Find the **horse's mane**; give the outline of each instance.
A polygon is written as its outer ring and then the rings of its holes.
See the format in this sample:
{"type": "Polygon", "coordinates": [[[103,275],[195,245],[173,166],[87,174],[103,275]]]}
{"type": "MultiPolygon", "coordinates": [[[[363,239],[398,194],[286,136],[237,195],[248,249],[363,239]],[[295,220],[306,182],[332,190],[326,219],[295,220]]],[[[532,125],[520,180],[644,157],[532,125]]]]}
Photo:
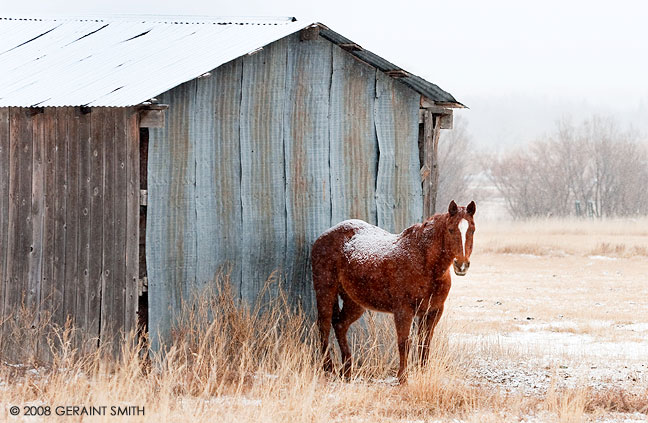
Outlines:
{"type": "Polygon", "coordinates": [[[423,228],[424,224],[422,223],[417,223],[407,228],[401,233],[401,237],[407,238],[412,237],[418,238],[422,233],[423,228]]]}
{"type": "Polygon", "coordinates": [[[401,238],[410,238],[418,240],[423,236],[423,230],[425,226],[430,225],[434,225],[442,216],[442,214],[437,214],[430,217],[425,220],[421,223],[417,223],[405,229],[401,234],[401,238]]]}

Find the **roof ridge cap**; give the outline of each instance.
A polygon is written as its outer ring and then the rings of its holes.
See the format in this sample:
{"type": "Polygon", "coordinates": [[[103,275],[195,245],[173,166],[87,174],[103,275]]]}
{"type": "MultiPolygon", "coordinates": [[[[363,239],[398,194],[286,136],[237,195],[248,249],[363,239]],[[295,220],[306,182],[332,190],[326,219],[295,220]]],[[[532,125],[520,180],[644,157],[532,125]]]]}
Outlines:
{"type": "Polygon", "coordinates": [[[129,22],[137,21],[154,23],[175,24],[199,24],[240,25],[276,25],[287,24],[298,21],[295,17],[279,16],[220,16],[198,15],[162,15],[140,14],[98,14],[76,15],[54,14],[33,15],[31,14],[11,14],[13,15],[0,16],[0,20],[33,21],[74,21],[81,22],[85,21],[96,22],[129,22]]]}

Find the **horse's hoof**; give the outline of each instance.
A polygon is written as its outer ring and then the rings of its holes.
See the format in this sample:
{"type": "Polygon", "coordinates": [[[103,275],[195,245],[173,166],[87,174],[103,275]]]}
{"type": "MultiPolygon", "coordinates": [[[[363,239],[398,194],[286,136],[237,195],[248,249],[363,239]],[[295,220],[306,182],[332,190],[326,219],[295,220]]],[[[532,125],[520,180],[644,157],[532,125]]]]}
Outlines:
{"type": "Polygon", "coordinates": [[[400,385],[402,386],[407,384],[407,376],[406,374],[402,374],[397,377],[398,379],[398,385],[400,385]]]}

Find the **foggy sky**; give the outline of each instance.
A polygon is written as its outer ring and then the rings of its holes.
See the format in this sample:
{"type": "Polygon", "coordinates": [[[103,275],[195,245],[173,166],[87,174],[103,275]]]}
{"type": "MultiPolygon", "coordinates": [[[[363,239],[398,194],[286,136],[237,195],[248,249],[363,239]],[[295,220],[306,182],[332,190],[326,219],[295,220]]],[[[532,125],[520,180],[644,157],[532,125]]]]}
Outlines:
{"type": "Polygon", "coordinates": [[[469,129],[477,145],[501,148],[533,139],[552,130],[557,119],[568,114],[577,120],[595,113],[613,116],[623,123],[648,133],[648,3],[637,1],[557,1],[527,2],[504,0],[486,2],[474,0],[398,2],[388,1],[343,1],[311,2],[291,0],[210,1],[130,0],[93,1],[85,0],[39,0],[28,2],[1,0],[1,15],[90,14],[141,14],[239,16],[295,16],[301,20],[319,21],[361,45],[400,66],[440,86],[471,109],[458,112],[469,122],[469,129]]]}

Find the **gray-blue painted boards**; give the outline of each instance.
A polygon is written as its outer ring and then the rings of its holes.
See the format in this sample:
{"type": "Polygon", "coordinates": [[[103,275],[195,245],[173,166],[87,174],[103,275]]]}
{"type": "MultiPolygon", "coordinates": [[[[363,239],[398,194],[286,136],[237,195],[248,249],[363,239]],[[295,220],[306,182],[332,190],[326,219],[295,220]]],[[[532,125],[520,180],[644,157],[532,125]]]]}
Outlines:
{"type": "Polygon", "coordinates": [[[418,94],[324,39],[301,41],[298,33],[266,46],[262,51],[225,64],[207,76],[185,83],[158,98],[169,106],[165,128],[151,130],[148,168],[149,190],[147,229],[147,265],[149,280],[149,318],[155,347],[159,346],[158,330],[165,340],[181,301],[192,291],[213,280],[217,272],[228,272],[236,295],[248,302],[255,301],[272,272],[280,279],[293,302],[311,313],[314,309],[309,260],[311,244],[324,230],[343,219],[358,218],[398,231],[421,218],[422,209],[418,154],[418,94]]]}

